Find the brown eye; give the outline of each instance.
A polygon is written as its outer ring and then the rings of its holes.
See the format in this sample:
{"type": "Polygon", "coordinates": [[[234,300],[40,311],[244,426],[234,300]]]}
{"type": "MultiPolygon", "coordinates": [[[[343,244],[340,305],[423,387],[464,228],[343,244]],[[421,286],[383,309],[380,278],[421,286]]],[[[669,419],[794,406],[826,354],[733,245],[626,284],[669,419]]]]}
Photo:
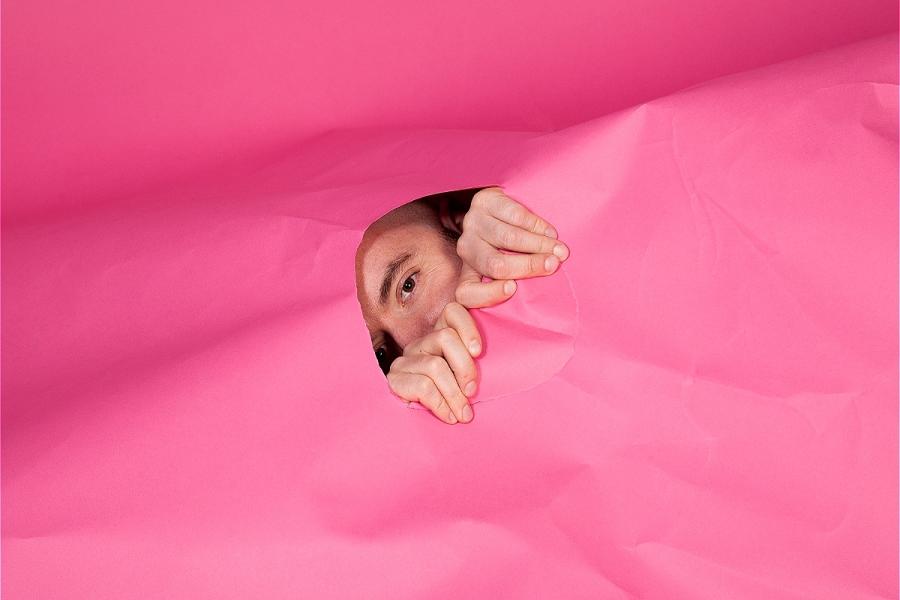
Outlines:
{"type": "Polygon", "coordinates": [[[401,286],[400,293],[400,297],[401,301],[405,303],[415,288],[417,283],[417,272],[404,280],[401,286]]]}

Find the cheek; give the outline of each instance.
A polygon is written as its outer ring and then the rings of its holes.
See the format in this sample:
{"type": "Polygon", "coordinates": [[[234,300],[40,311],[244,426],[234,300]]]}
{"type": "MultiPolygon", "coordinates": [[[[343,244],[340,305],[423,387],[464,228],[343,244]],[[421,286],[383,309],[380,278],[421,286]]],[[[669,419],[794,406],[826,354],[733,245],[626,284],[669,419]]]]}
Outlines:
{"type": "Polygon", "coordinates": [[[455,292],[459,277],[460,265],[459,261],[448,257],[437,264],[423,269],[423,273],[421,293],[413,313],[407,315],[396,323],[395,338],[403,347],[414,340],[426,335],[434,330],[434,326],[447,304],[455,300],[455,292]]]}
{"type": "Polygon", "coordinates": [[[439,284],[433,281],[419,298],[413,311],[397,317],[392,328],[392,334],[399,345],[403,348],[410,343],[432,332],[438,319],[447,303],[452,300],[455,292],[455,286],[444,283],[439,284]],[[446,298],[449,292],[450,298],[446,298]]]}
{"type": "Polygon", "coordinates": [[[436,322],[446,305],[451,302],[455,301],[455,292],[459,277],[459,269],[448,268],[434,274],[432,289],[429,292],[429,310],[428,318],[432,326],[436,322]]]}

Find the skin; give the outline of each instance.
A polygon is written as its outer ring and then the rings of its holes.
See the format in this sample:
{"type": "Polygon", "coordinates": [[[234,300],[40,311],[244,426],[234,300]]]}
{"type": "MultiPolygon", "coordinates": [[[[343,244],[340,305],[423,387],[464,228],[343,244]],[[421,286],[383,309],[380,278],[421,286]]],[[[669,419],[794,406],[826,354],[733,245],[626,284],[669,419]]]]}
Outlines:
{"type": "Polygon", "coordinates": [[[390,212],[367,229],[356,255],[357,294],[376,354],[383,353],[383,364],[391,363],[386,376],[391,390],[405,402],[420,402],[445,423],[470,422],[474,416],[468,399],[478,390],[475,358],[481,354],[482,342],[479,331],[467,309],[489,307],[505,301],[516,291],[515,279],[551,275],[570,254],[552,226],[506,195],[500,187],[491,187],[477,192],[462,222],[462,234],[455,243],[443,233],[438,215],[427,205],[412,202],[390,212]]]}
{"type": "Polygon", "coordinates": [[[378,220],[367,230],[357,253],[356,266],[358,295],[366,323],[372,337],[373,347],[377,348],[388,341],[388,335],[401,349],[432,330],[444,307],[455,298],[455,292],[461,273],[462,261],[455,251],[453,244],[442,235],[434,213],[425,206],[405,205],[378,220]],[[400,263],[391,282],[385,303],[381,303],[380,292],[388,266],[406,256],[410,258],[400,263]]]}

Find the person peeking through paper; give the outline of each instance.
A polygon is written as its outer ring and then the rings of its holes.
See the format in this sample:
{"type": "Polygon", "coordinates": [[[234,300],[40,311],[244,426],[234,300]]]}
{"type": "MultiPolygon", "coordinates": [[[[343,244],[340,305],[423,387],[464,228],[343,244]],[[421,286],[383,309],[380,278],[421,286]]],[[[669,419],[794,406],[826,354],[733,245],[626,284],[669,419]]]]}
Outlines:
{"type": "Polygon", "coordinates": [[[470,422],[474,416],[468,398],[475,394],[477,373],[475,361],[483,348],[480,334],[468,309],[489,307],[504,302],[516,292],[516,279],[551,275],[570,253],[551,225],[495,187],[436,194],[408,203],[384,215],[366,230],[356,255],[356,273],[358,297],[376,357],[393,393],[406,402],[419,402],[445,423],[470,422]]]}

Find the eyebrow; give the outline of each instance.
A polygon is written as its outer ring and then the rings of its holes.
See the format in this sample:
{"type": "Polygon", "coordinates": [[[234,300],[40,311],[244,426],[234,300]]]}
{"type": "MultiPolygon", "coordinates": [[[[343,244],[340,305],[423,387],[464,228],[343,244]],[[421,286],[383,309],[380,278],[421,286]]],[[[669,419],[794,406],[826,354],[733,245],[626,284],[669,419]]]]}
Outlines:
{"type": "Polygon", "coordinates": [[[405,253],[387,265],[385,270],[385,274],[380,288],[379,299],[381,305],[385,305],[386,303],[395,278],[400,269],[411,257],[412,253],[405,253]]]}

